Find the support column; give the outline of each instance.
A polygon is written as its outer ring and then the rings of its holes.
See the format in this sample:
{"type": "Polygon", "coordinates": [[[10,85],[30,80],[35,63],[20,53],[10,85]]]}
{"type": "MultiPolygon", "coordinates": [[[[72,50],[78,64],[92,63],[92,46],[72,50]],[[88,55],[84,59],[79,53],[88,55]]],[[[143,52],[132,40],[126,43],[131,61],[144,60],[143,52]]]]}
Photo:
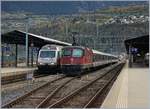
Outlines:
{"type": "Polygon", "coordinates": [[[31,47],[31,65],[33,68],[33,47],[31,47]]]}
{"type": "Polygon", "coordinates": [[[29,67],[29,46],[26,48],[28,48],[27,51],[27,67],[29,67]]]}
{"type": "Polygon", "coordinates": [[[38,58],[40,47],[36,48],[36,65],[38,65],[38,58]]]}
{"type": "Polygon", "coordinates": [[[2,51],[1,54],[1,67],[4,67],[4,48],[2,46],[1,51],[2,51]]]}
{"type": "Polygon", "coordinates": [[[28,68],[29,64],[29,39],[28,41],[29,38],[28,33],[29,19],[27,16],[26,27],[26,36],[25,40],[26,54],[26,65],[28,68]]]}
{"type": "Polygon", "coordinates": [[[18,44],[15,44],[15,55],[16,53],[15,60],[15,67],[17,67],[17,63],[18,55],[18,44]]]}
{"type": "Polygon", "coordinates": [[[132,58],[131,49],[132,47],[130,43],[129,48],[129,67],[132,67],[132,58]]]}

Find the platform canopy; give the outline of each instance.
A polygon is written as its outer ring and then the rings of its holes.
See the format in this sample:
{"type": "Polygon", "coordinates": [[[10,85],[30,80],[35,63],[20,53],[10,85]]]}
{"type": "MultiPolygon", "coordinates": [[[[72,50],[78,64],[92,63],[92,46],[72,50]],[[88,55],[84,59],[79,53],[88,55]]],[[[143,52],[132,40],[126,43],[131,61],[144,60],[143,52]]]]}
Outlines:
{"type": "Polygon", "coordinates": [[[27,33],[23,31],[18,30],[15,30],[13,31],[2,34],[1,40],[2,38],[2,43],[12,44],[16,44],[25,45],[26,34],[28,34],[29,40],[29,46],[33,43],[35,47],[42,47],[44,45],[49,44],[53,44],[65,46],[71,45],[72,44],[56,40],[46,37],[40,36],[41,35],[36,35],[31,33],[27,33]]]}
{"type": "Polygon", "coordinates": [[[128,54],[129,52],[129,46],[130,46],[132,50],[133,47],[133,52],[135,48],[136,49],[138,53],[144,53],[144,54],[149,52],[149,35],[144,35],[146,36],[142,36],[130,39],[125,40],[125,44],[127,52],[128,54]]]}

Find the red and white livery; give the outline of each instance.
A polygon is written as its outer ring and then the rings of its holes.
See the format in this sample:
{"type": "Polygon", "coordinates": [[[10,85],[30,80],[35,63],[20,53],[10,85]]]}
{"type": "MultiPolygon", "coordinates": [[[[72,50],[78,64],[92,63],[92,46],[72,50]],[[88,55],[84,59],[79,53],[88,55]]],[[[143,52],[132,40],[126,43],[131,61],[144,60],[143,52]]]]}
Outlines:
{"type": "Polygon", "coordinates": [[[109,64],[117,62],[118,60],[117,56],[116,56],[109,54],[105,53],[90,49],[86,47],[76,46],[68,46],[63,48],[62,49],[62,55],[60,60],[60,64],[62,72],[66,74],[67,75],[76,75],[80,74],[79,75],[85,71],[95,68],[99,67],[100,66],[109,64]]]}

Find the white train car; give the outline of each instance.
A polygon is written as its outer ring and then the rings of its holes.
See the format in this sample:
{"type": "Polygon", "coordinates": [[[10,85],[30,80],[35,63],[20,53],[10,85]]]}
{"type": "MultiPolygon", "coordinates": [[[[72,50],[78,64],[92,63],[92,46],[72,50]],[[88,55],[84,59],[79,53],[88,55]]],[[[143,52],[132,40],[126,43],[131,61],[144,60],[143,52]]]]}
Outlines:
{"type": "Polygon", "coordinates": [[[52,69],[50,70],[59,69],[60,62],[61,52],[62,46],[54,45],[48,45],[50,44],[43,46],[40,50],[38,56],[37,67],[38,65],[38,70],[47,70],[48,68],[48,70],[52,69]]]}
{"type": "Polygon", "coordinates": [[[107,53],[101,52],[96,50],[92,50],[94,55],[94,59],[93,66],[95,67],[107,64],[109,64],[118,62],[118,56],[107,53]]]}

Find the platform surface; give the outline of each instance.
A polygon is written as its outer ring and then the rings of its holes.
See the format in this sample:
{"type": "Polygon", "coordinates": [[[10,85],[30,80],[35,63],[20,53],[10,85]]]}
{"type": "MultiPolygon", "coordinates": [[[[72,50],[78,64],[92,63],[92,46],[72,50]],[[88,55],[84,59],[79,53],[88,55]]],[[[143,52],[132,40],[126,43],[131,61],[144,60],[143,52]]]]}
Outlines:
{"type": "Polygon", "coordinates": [[[37,69],[38,68],[20,68],[10,67],[8,68],[1,68],[1,76],[3,77],[4,76],[15,75],[20,73],[24,73],[29,71],[33,71],[37,69]]]}
{"type": "Polygon", "coordinates": [[[111,89],[102,105],[102,108],[136,108],[134,109],[140,108],[145,109],[143,108],[150,109],[150,92],[149,87],[150,89],[149,74],[149,68],[129,68],[128,66],[128,62],[127,62],[117,79],[111,89]]]}

